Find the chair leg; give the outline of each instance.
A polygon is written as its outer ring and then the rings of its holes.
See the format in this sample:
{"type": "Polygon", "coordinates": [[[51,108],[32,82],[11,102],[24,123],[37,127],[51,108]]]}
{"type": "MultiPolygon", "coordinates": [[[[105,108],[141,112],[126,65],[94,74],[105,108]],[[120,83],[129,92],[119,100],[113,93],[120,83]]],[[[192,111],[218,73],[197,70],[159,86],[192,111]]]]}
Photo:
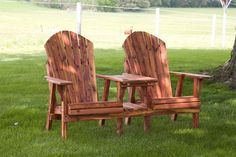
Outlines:
{"type": "Polygon", "coordinates": [[[150,130],[151,122],[150,124],[151,117],[149,116],[144,116],[144,131],[147,132],[150,130]]]}
{"type": "Polygon", "coordinates": [[[48,130],[49,131],[52,127],[52,121],[50,115],[50,113],[48,113],[46,123],[46,130],[48,130]]]}
{"type": "Polygon", "coordinates": [[[171,116],[171,120],[174,121],[178,120],[177,119],[177,114],[172,114],[171,116]]]}
{"type": "Polygon", "coordinates": [[[101,119],[100,121],[99,119],[99,126],[101,127],[105,126],[105,119],[101,119]]]}
{"type": "Polygon", "coordinates": [[[193,122],[193,128],[198,128],[199,126],[199,113],[193,113],[193,119],[192,124],[193,122]]]}
{"type": "Polygon", "coordinates": [[[116,131],[118,135],[119,135],[123,134],[123,118],[117,118],[117,127],[116,131]]]}
{"type": "Polygon", "coordinates": [[[126,117],[125,119],[125,123],[126,125],[130,125],[131,123],[131,117],[126,117]]]}
{"type": "Polygon", "coordinates": [[[67,139],[67,122],[64,122],[64,120],[61,120],[61,135],[63,139],[67,139]]]}

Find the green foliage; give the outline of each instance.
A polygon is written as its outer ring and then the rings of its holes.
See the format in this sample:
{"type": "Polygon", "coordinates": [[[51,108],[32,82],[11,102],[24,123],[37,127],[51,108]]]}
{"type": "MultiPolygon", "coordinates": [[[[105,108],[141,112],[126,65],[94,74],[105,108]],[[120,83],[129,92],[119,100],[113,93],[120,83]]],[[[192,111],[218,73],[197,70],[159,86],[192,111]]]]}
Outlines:
{"type": "Polygon", "coordinates": [[[141,1],[137,1],[137,6],[141,8],[146,8],[150,7],[150,1],[148,0],[139,0],[141,1]]]}
{"type": "Polygon", "coordinates": [[[101,6],[106,6],[104,7],[99,7],[97,8],[98,10],[108,12],[106,11],[110,12],[113,12],[119,10],[116,8],[112,8],[112,7],[116,7],[119,6],[119,0],[97,0],[97,4],[101,6]],[[108,7],[106,7],[107,5],[108,7]],[[109,7],[110,5],[111,7],[109,7]]]}
{"type": "Polygon", "coordinates": [[[162,0],[162,6],[170,7],[171,5],[171,0],[162,0]]]}
{"type": "MultiPolygon", "coordinates": [[[[163,7],[221,7],[219,0],[24,0],[27,1],[35,1],[39,2],[41,1],[47,4],[39,4],[48,7],[54,8],[65,9],[74,5],[74,3],[78,2],[79,1],[85,4],[93,4],[103,6],[112,6],[110,7],[99,7],[98,6],[97,10],[104,11],[121,11],[120,9],[114,8],[110,8],[113,7],[119,7],[133,8],[131,9],[125,9],[127,10],[131,10],[135,11],[141,8],[158,7],[156,6],[163,7]],[[68,4],[62,4],[64,3],[70,3],[68,4]]],[[[23,0],[18,0],[21,1],[23,0]]],[[[231,6],[234,7],[236,6],[231,6]]]]}
{"type": "Polygon", "coordinates": [[[152,7],[157,6],[162,6],[162,0],[150,0],[150,4],[152,7]]]}
{"type": "Polygon", "coordinates": [[[120,5],[121,7],[132,8],[137,9],[142,8],[146,8],[150,7],[150,1],[148,0],[120,0],[120,5]]]}

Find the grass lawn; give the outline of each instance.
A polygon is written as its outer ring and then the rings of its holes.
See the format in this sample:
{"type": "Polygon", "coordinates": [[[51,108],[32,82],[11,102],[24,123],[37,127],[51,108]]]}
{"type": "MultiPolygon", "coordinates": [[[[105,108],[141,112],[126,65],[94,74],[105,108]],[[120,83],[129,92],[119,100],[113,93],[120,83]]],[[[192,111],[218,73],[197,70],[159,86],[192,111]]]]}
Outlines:
{"type": "MultiPolygon", "coordinates": [[[[73,10],[61,10],[39,7],[29,3],[15,2],[8,3],[2,0],[0,7],[0,35],[2,39],[0,45],[0,52],[15,53],[31,53],[37,50],[42,50],[45,40],[57,31],[63,29],[76,31],[76,12],[73,10]]],[[[216,25],[215,48],[221,48],[222,22],[222,8],[190,8],[160,8],[160,32],[159,37],[164,40],[169,48],[186,48],[190,49],[197,48],[211,48],[212,20],[212,15],[217,13],[216,25]]],[[[94,42],[96,48],[120,48],[125,38],[124,31],[133,26],[134,31],[143,30],[154,34],[156,22],[155,17],[155,11],[145,12],[138,12],[134,13],[130,12],[116,12],[118,13],[88,11],[84,10],[82,14],[82,34],[94,42]]],[[[228,8],[228,15],[226,37],[226,48],[232,48],[235,35],[236,8],[228,8]]]]}
{"type": "MultiPolygon", "coordinates": [[[[235,91],[230,90],[221,84],[204,81],[202,92],[202,110],[200,114],[200,129],[191,129],[191,114],[179,115],[177,122],[171,122],[168,116],[153,117],[152,122],[152,128],[149,134],[143,132],[143,118],[135,118],[131,126],[125,126],[124,133],[121,137],[117,136],[115,132],[115,120],[107,121],[107,125],[103,128],[99,128],[96,121],[70,123],[68,131],[69,138],[65,141],[61,140],[60,135],[60,122],[54,122],[52,131],[48,132],[44,130],[46,116],[48,95],[48,89],[47,84],[43,77],[45,74],[45,64],[46,58],[43,51],[37,55],[17,55],[1,54],[0,63],[0,142],[0,156],[6,157],[35,156],[33,157],[50,156],[75,156],[104,157],[119,156],[140,157],[147,156],[152,157],[161,156],[165,156],[169,157],[174,156],[213,156],[236,156],[236,100],[235,91]]],[[[171,49],[168,54],[171,71],[179,71],[198,72],[202,70],[214,68],[223,63],[229,56],[228,51],[216,50],[177,50],[171,49]]],[[[122,72],[123,52],[119,50],[106,50],[96,49],[95,57],[97,73],[104,74],[119,74],[122,72]]],[[[191,93],[191,80],[186,80],[184,94],[191,93]]],[[[114,99],[115,95],[115,88],[112,87],[110,99],[114,99]]],[[[102,87],[102,81],[98,80],[99,91],[101,97],[102,87]]],[[[173,87],[175,84],[176,79],[173,79],[173,87]]]]}
{"type": "MultiPolygon", "coordinates": [[[[56,156],[123,157],[136,157],[177,156],[181,157],[198,156],[217,156],[236,157],[236,92],[227,88],[222,84],[204,80],[202,92],[202,110],[200,114],[200,129],[192,129],[191,114],[179,115],[177,122],[172,122],[168,116],[153,117],[151,133],[143,133],[143,118],[135,118],[130,126],[125,126],[124,135],[120,137],[115,134],[116,120],[109,120],[104,128],[99,128],[96,121],[70,123],[68,131],[69,138],[64,142],[60,137],[60,121],[54,122],[52,131],[48,132],[45,130],[48,96],[48,88],[47,83],[44,79],[46,57],[43,51],[43,45],[48,37],[57,30],[66,29],[75,31],[76,16],[74,11],[59,10],[40,7],[26,3],[18,2],[7,2],[1,1],[0,8],[0,35],[1,39],[0,46],[0,157],[28,157],[56,156]]],[[[209,47],[211,23],[211,14],[217,14],[217,24],[216,47],[220,47],[221,20],[222,9],[171,9],[161,8],[161,18],[160,37],[165,40],[168,48],[189,48],[187,49],[170,49],[168,54],[171,71],[197,72],[214,68],[224,63],[230,55],[229,50],[214,50],[209,47]],[[209,14],[210,16],[202,16],[194,13],[209,14]],[[204,47],[209,50],[192,48],[204,47]],[[193,31],[200,28],[200,32],[193,31]]],[[[82,34],[94,42],[95,48],[106,48],[95,50],[96,68],[98,74],[120,74],[123,70],[123,51],[119,50],[125,37],[123,31],[133,25],[135,30],[143,30],[153,33],[155,32],[155,12],[123,13],[107,13],[83,11],[82,34]]],[[[227,48],[232,47],[234,39],[235,9],[229,9],[228,13],[229,17],[227,33],[227,48]]],[[[192,80],[185,80],[184,95],[191,93],[192,89],[192,80]]],[[[113,83],[109,99],[115,99],[116,90],[113,83]]],[[[102,79],[98,81],[99,96],[101,97],[103,85],[102,79]]],[[[173,91],[177,80],[172,78],[173,91]]]]}

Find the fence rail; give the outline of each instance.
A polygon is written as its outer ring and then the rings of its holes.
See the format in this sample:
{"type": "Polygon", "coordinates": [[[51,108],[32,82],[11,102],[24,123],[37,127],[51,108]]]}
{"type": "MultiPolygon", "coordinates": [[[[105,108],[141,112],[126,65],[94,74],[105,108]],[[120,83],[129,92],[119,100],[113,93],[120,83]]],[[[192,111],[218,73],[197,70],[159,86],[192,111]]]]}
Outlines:
{"type": "MultiPolygon", "coordinates": [[[[97,7],[103,7],[105,6],[100,6],[84,4],[81,5],[82,9],[81,18],[76,17],[76,4],[74,3],[72,8],[66,10],[52,9],[36,6],[26,2],[5,1],[10,9],[1,11],[1,5],[0,8],[0,19],[1,23],[0,28],[0,36],[3,39],[0,44],[0,52],[14,52],[19,51],[30,52],[36,50],[43,50],[43,45],[48,38],[50,36],[57,31],[65,29],[68,30],[76,31],[78,24],[76,24],[80,18],[81,25],[81,34],[93,41],[95,48],[121,48],[122,43],[127,36],[124,31],[131,28],[135,31],[146,31],[157,35],[167,43],[168,48],[222,48],[222,9],[200,9],[201,11],[197,9],[192,9],[160,8],[158,17],[156,14],[156,9],[144,9],[138,12],[118,12],[114,13],[110,12],[103,12],[88,8],[88,6],[97,7]],[[25,5],[25,7],[20,8],[9,7],[15,3],[25,5]],[[156,30],[158,26],[158,31],[156,30]]],[[[226,28],[225,48],[232,48],[235,36],[236,16],[236,9],[231,9],[228,13],[226,28]]]]}

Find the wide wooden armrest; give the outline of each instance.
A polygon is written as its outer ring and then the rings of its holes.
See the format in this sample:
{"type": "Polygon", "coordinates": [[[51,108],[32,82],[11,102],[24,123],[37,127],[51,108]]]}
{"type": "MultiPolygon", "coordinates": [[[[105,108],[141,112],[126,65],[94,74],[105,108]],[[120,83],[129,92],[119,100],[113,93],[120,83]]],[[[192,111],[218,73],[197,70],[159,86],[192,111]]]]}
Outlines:
{"type": "Polygon", "coordinates": [[[115,75],[108,75],[100,74],[96,74],[97,79],[98,78],[101,78],[106,80],[110,80],[117,81],[116,79],[114,80],[115,79],[111,77],[115,75]]]}
{"type": "Polygon", "coordinates": [[[45,76],[46,80],[51,83],[58,85],[70,85],[73,83],[70,81],[64,80],[52,77],[48,76],[45,76]]]}
{"type": "Polygon", "coordinates": [[[156,83],[158,80],[155,78],[148,77],[139,75],[130,74],[126,73],[121,74],[123,75],[105,75],[97,74],[96,76],[100,78],[102,78],[106,80],[110,80],[118,82],[126,83],[131,84],[131,83],[134,84],[145,84],[156,83]]]}
{"type": "Polygon", "coordinates": [[[171,70],[170,74],[173,74],[177,76],[181,76],[186,77],[184,76],[192,78],[205,79],[211,78],[212,77],[208,75],[196,74],[191,73],[179,72],[172,72],[171,70]]]}

